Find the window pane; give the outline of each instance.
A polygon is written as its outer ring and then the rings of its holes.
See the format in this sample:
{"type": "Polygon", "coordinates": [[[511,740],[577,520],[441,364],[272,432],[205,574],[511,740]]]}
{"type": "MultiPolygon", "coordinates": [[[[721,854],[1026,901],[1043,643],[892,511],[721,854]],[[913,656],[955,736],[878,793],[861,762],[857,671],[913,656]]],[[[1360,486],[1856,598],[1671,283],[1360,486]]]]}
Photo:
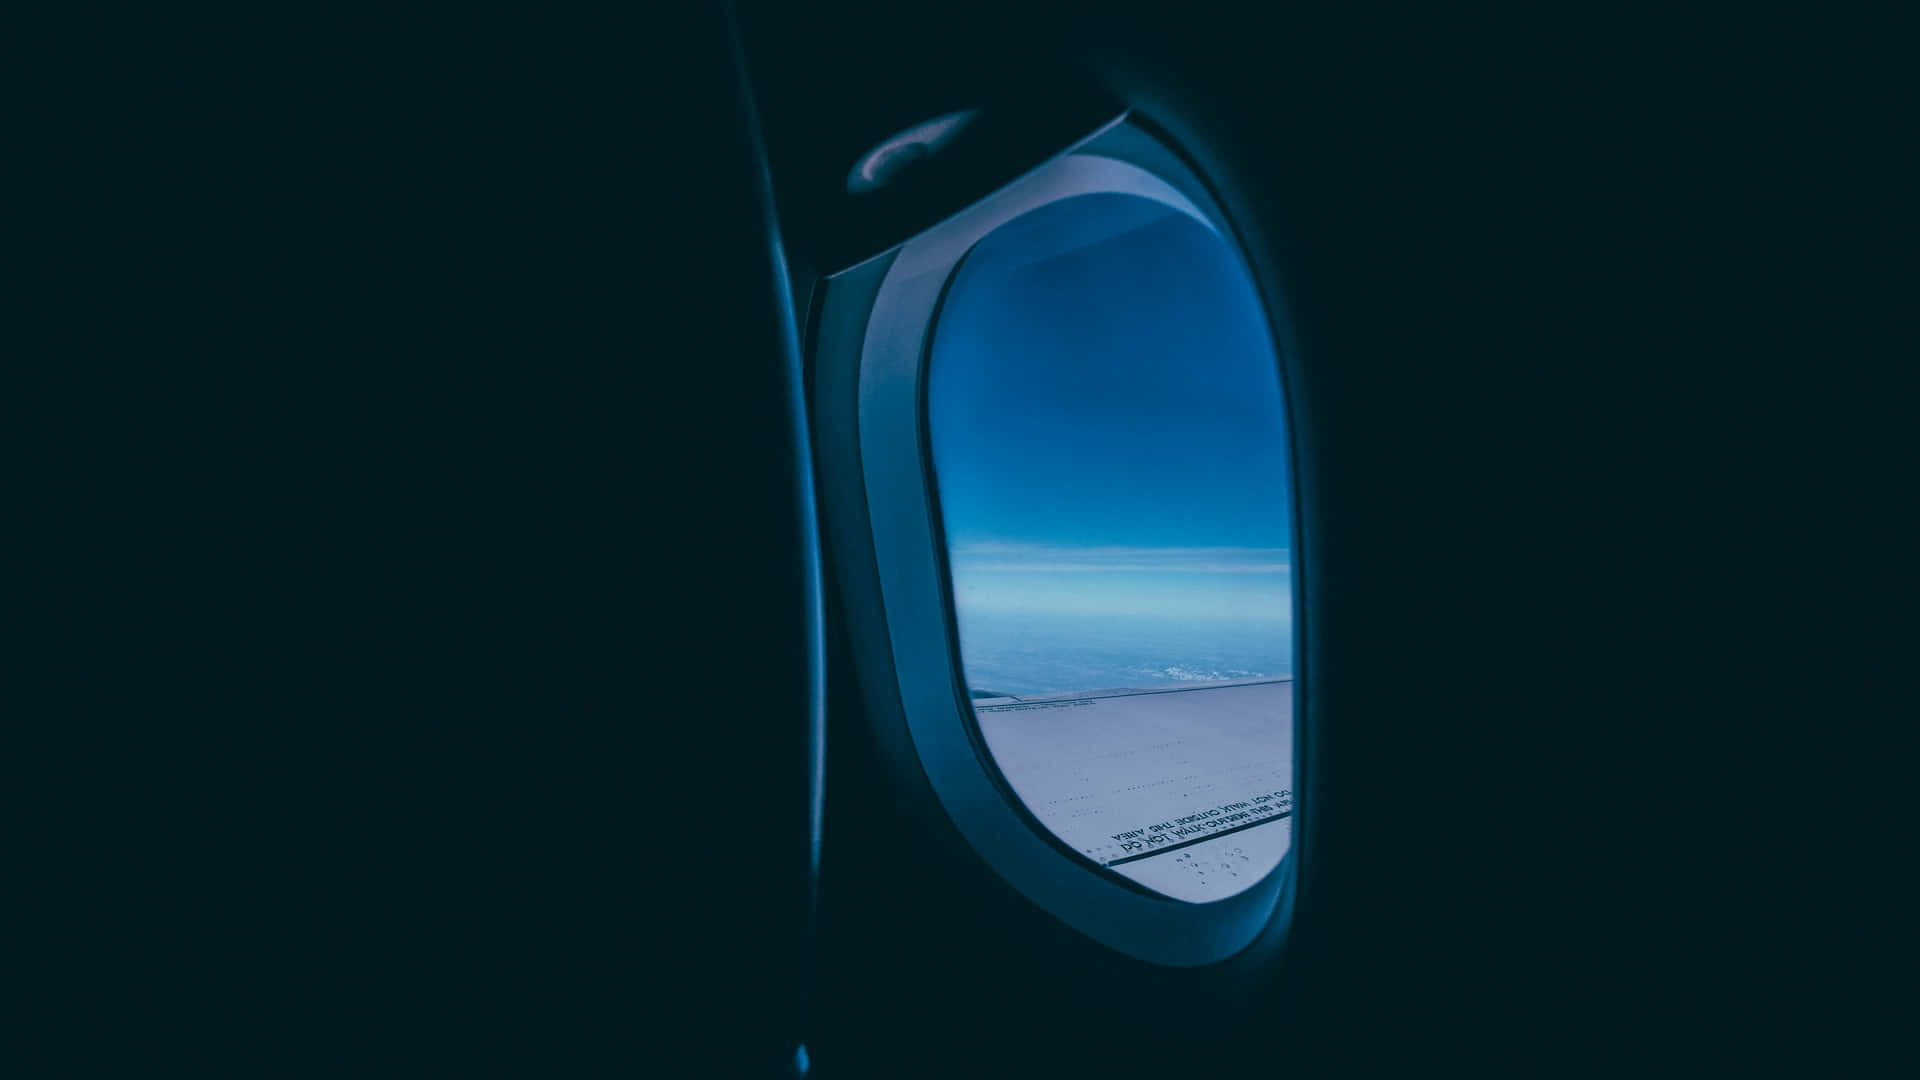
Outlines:
{"type": "Polygon", "coordinates": [[[1040,822],[1075,850],[1148,887],[1186,901],[1221,899],[1252,885],[1280,862],[1291,840],[1291,575],[1287,443],[1275,357],[1260,303],[1230,243],[1191,215],[1137,195],[1100,194],[1063,199],[1015,219],[982,240],[957,269],[934,329],[928,372],[928,424],[964,670],[981,733],[1008,784],[1040,822]]]}

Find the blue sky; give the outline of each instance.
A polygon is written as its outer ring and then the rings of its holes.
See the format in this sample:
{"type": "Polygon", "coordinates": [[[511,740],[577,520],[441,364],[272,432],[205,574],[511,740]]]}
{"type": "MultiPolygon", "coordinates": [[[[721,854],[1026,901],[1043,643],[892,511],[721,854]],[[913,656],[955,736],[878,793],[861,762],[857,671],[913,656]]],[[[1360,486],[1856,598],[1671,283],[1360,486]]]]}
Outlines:
{"type": "Polygon", "coordinates": [[[1148,617],[1171,620],[1286,622],[1292,581],[1284,417],[1268,334],[1257,299],[1226,242],[1196,220],[1150,200],[1120,195],[1090,195],[1054,203],[1007,224],[983,240],[961,266],[943,304],[930,355],[928,398],[930,435],[965,646],[969,613],[1148,617]]]}

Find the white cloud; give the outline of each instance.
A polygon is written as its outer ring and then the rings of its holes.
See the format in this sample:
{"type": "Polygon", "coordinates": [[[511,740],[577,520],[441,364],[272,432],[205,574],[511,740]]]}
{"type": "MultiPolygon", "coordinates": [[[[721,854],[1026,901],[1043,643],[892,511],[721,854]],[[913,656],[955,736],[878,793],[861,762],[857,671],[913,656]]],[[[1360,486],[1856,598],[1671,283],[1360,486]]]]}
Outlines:
{"type": "Polygon", "coordinates": [[[1268,577],[1253,587],[1247,578],[1223,575],[1143,576],[1133,581],[1121,576],[1017,574],[983,575],[956,573],[953,583],[955,597],[963,615],[968,611],[1041,614],[1136,615],[1179,620],[1235,619],[1285,623],[1290,621],[1291,597],[1286,578],[1268,577]]]}
{"type": "Polygon", "coordinates": [[[954,551],[972,554],[1000,554],[1017,555],[1040,554],[1065,554],[1089,556],[1208,555],[1227,556],[1236,555],[1259,556],[1286,556],[1289,549],[1281,547],[1195,546],[1087,545],[1068,545],[999,541],[981,541],[956,545],[954,551]]]}
{"type": "Polygon", "coordinates": [[[1288,549],[1270,547],[1190,547],[1102,546],[1081,547],[997,542],[956,545],[950,553],[954,563],[972,573],[1188,573],[1211,574],[1288,574],[1291,570],[1288,549]]]}

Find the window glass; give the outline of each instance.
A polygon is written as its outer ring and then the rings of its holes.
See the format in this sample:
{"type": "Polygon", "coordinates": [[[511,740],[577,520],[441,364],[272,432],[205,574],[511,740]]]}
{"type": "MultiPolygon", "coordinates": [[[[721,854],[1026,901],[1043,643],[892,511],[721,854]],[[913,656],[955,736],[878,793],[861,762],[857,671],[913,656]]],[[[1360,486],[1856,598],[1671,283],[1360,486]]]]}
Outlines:
{"type": "Polygon", "coordinates": [[[961,663],[981,736],[1007,784],[1044,828],[1089,859],[1166,896],[1195,902],[1223,898],[1249,887],[1280,863],[1291,840],[1291,573],[1287,443],[1277,365],[1262,307],[1234,248],[1210,226],[1183,211],[1137,195],[1095,194],[1059,200],[1012,220],[980,241],[955,271],[934,327],[927,373],[927,427],[949,564],[961,663]]]}

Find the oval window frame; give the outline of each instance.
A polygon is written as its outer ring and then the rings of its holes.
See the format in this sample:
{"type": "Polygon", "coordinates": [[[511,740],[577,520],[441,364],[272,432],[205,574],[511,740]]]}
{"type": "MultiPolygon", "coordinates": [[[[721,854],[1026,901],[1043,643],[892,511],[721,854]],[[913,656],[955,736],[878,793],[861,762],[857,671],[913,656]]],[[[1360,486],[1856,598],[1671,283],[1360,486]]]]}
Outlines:
{"type": "MultiPolygon", "coordinates": [[[[905,738],[883,739],[883,745],[909,746],[940,808],[977,855],[1025,899],[1095,942],[1152,964],[1195,968],[1231,959],[1263,939],[1277,948],[1293,906],[1301,785],[1301,589],[1293,588],[1292,738],[1296,841],[1279,865],[1248,889],[1221,900],[1197,903],[1166,897],[1086,859],[1039,822],[1006,783],[981,738],[961,672],[946,549],[927,433],[927,360],[941,305],[956,271],[978,242],[1015,218],[1062,199],[1102,192],[1146,197],[1183,213],[1222,238],[1250,282],[1257,282],[1243,244],[1205,184],[1170,150],[1124,116],[1087,139],[889,252],[869,308],[855,375],[853,424],[875,575],[905,738]]],[[[1269,303],[1262,308],[1289,432],[1290,491],[1298,488],[1291,402],[1281,368],[1279,320],[1269,303]]],[[[1298,551],[1299,518],[1291,514],[1291,542],[1298,551]]]]}

